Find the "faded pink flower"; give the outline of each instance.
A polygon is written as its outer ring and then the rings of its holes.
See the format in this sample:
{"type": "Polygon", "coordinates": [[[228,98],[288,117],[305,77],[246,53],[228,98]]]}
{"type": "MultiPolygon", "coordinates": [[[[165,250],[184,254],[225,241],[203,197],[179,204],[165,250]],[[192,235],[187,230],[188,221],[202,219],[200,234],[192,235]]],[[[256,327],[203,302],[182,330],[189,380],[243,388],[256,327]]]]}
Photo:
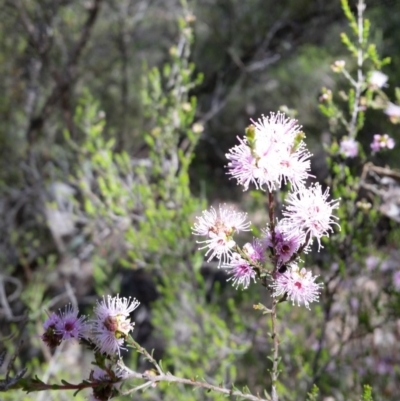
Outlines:
{"type": "Polygon", "coordinates": [[[140,304],[136,299],[126,298],[112,297],[109,294],[106,299],[104,296],[102,301],[97,303],[94,309],[94,313],[96,317],[92,322],[92,334],[91,339],[95,344],[97,350],[108,355],[120,354],[121,349],[123,349],[124,341],[127,337],[134,327],[134,323],[131,323],[129,316],[140,304]]]}
{"type": "Polygon", "coordinates": [[[252,182],[256,187],[261,189],[265,186],[271,191],[281,187],[282,182],[289,183],[296,189],[304,186],[304,181],[310,176],[308,172],[310,168],[310,154],[307,150],[304,142],[295,143],[301,133],[300,127],[295,120],[288,118],[281,112],[271,113],[269,117],[262,116],[258,121],[253,121],[252,137],[239,139],[240,144],[233,147],[226,155],[229,161],[228,166],[228,173],[237,180],[238,184],[243,185],[246,191],[252,182]]]}
{"type": "Polygon", "coordinates": [[[340,143],[340,152],[344,157],[351,158],[357,157],[359,149],[358,147],[359,145],[357,141],[355,139],[351,138],[344,137],[340,143]]]}
{"type": "Polygon", "coordinates": [[[256,275],[251,265],[245,260],[237,253],[233,253],[229,263],[222,267],[228,270],[228,274],[232,274],[228,281],[232,280],[232,285],[238,288],[240,284],[245,290],[250,285],[251,279],[255,280],[256,275]]]}
{"type": "Polygon", "coordinates": [[[219,259],[219,266],[221,262],[225,263],[232,253],[232,249],[236,244],[233,238],[233,235],[241,231],[250,231],[250,222],[246,221],[247,217],[247,213],[238,212],[231,208],[224,205],[219,205],[219,214],[212,206],[209,211],[203,211],[202,216],[197,218],[197,223],[195,223],[192,230],[193,234],[207,237],[207,239],[203,241],[196,241],[200,244],[206,244],[199,249],[209,248],[207,249],[206,256],[210,254],[208,261],[216,257],[219,259]]]}
{"type": "Polygon", "coordinates": [[[85,336],[88,328],[85,315],[78,317],[79,310],[70,304],[66,306],[64,311],[59,310],[58,314],[52,313],[43,325],[45,332],[42,336],[42,340],[50,347],[55,347],[61,344],[62,340],[79,339],[85,336]]]}
{"type": "Polygon", "coordinates": [[[290,235],[286,234],[284,226],[284,221],[281,220],[275,227],[275,244],[273,243],[271,230],[268,226],[265,232],[265,242],[267,246],[273,249],[277,259],[278,266],[279,266],[289,261],[293,255],[297,252],[300,246],[304,244],[306,235],[303,230],[290,228],[289,227],[290,235]]]}
{"type": "Polygon", "coordinates": [[[54,313],[53,312],[45,322],[44,321],[43,327],[45,331],[41,337],[43,341],[47,344],[48,347],[53,348],[54,348],[60,345],[62,341],[62,335],[56,329],[56,325],[60,320],[60,316],[54,313]]]}
{"type": "Polygon", "coordinates": [[[293,304],[297,303],[298,306],[303,305],[309,309],[309,304],[316,301],[317,303],[319,300],[320,290],[324,285],[321,283],[315,283],[317,276],[312,276],[312,273],[304,268],[300,269],[296,264],[290,264],[284,273],[277,273],[277,278],[272,282],[273,296],[277,297],[285,295],[293,304]]]}
{"type": "Polygon", "coordinates": [[[265,246],[262,241],[258,239],[254,239],[252,243],[246,243],[243,247],[243,251],[247,256],[248,258],[254,262],[261,262],[261,263],[265,261],[265,246]]]}
{"type": "Polygon", "coordinates": [[[397,271],[393,273],[392,279],[393,285],[396,291],[400,291],[400,271],[397,271]]]}
{"type": "Polygon", "coordinates": [[[393,149],[395,145],[395,141],[390,137],[386,134],[380,135],[375,133],[373,141],[370,146],[373,152],[377,152],[381,150],[386,148],[389,149],[393,149]]]}
{"type": "Polygon", "coordinates": [[[65,312],[60,311],[60,318],[56,325],[56,331],[62,335],[62,339],[66,340],[74,338],[77,339],[84,337],[87,330],[87,324],[85,323],[86,317],[82,316],[78,317],[79,310],[70,304],[65,307],[65,312]]]}
{"type": "Polygon", "coordinates": [[[335,221],[339,218],[332,215],[333,209],[339,208],[339,200],[335,200],[327,201],[329,194],[329,188],[327,188],[323,194],[320,184],[315,184],[307,188],[303,188],[295,192],[289,193],[286,201],[287,203],[286,210],[283,211],[284,219],[282,219],[282,228],[287,236],[287,238],[292,238],[296,235],[298,230],[303,231],[307,235],[308,241],[307,246],[311,245],[314,237],[317,239],[320,249],[321,245],[320,239],[324,236],[329,236],[329,232],[333,230],[331,225],[335,224],[340,228],[339,224],[335,221]]]}

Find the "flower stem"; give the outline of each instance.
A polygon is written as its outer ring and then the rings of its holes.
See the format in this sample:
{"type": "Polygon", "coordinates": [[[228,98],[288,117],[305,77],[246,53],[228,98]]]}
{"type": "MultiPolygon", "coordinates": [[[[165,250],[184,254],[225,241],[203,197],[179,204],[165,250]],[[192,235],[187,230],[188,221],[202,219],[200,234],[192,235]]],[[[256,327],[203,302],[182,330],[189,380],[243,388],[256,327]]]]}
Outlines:
{"type": "Polygon", "coordinates": [[[277,315],[276,310],[278,301],[274,298],[270,314],[271,316],[272,332],[271,337],[273,341],[273,353],[271,377],[272,381],[272,387],[271,391],[272,401],[278,401],[278,395],[276,389],[276,383],[278,378],[279,372],[279,340],[277,328],[277,315]]]}

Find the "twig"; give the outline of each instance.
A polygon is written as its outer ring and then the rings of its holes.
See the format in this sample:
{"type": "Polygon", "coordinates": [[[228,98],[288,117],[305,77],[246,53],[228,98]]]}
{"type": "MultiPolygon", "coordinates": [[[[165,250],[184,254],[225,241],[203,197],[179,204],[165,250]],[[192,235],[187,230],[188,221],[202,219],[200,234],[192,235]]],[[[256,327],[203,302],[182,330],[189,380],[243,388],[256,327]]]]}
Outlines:
{"type": "Polygon", "coordinates": [[[157,370],[160,375],[163,375],[164,372],[160,366],[150,353],[144,348],[137,343],[133,338],[129,336],[126,340],[128,344],[129,344],[133,347],[140,353],[151,363],[152,363],[157,370]]]}
{"type": "Polygon", "coordinates": [[[355,138],[357,133],[357,119],[360,108],[359,107],[362,89],[364,81],[363,70],[362,72],[364,54],[363,53],[363,14],[365,7],[364,0],[359,0],[357,7],[358,13],[358,38],[357,61],[357,81],[355,84],[355,97],[352,114],[348,130],[350,138],[355,138]]]}
{"type": "MultiPolygon", "coordinates": [[[[253,401],[273,401],[270,397],[266,398],[262,398],[251,394],[247,394],[242,392],[238,390],[230,389],[225,388],[221,386],[217,386],[204,382],[197,381],[193,379],[187,379],[175,376],[169,373],[163,374],[165,373],[156,376],[151,374],[150,372],[140,373],[132,371],[125,367],[123,367],[128,374],[127,378],[131,378],[144,379],[149,385],[154,384],[161,382],[178,383],[188,385],[193,387],[197,387],[202,388],[224,394],[230,396],[239,397],[242,399],[253,401]]],[[[131,389],[121,394],[126,395],[136,391],[144,387],[143,385],[131,389]]]]}
{"type": "Polygon", "coordinates": [[[276,383],[278,378],[279,372],[279,367],[278,369],[279,361],[279,341],[277,329],[277,320],[276,307],[278,301],[274,298],[273,303],[271,310],[271,314],[272,332],[271,337],[273,341],[274,346],[273,351],[273,359],[272,363],[273,363],[271,374],[272,384],[272,392],[271,390],[272,397],[272,401],[278,401],[278,395],[276,389],[276,383]]]}
{"type": "Polygon", "coordinates": [[[153,364],[159,375],[154,375],[150,370],[143,373],[134,372],[122,364],[118,365],[129,374],[127,378],[137,378],[146,380],[146,383],[133,388],[123,393],[124,395],[132,393],[159,382],[163,381],[173,383],[179,383],[214,391],[228,395],[234,396],[253,401],[275,401],[271,398],[262,399],[258,396],[255,396],[251,394],[247,394],[235,389],[228,389],[221,386],[216,386],[204,381],[197,381],[193,379],[187,379],[178,377],[171,374],[169,372],[165,373],[161,367],[149,352],[138,344],[132,337],[127,338],[127,343],[131,345],[149,361],[153,364]]]}
{"type": "Polygon", "coordinates": [[[103,0],[95,0],[89,12],[85,23],[81,30],[81,35],[72,51],[64,68],[58,72],[57,83],[53,90],[44,103],[44,104],[37,116],[32,118],[28,128],[27,137],[32,141],[34,132],[39,130],[43,125],[47,117],[48,117],[54,106],[70,89],[77,77],[77,65],[80,57],[90,37],[92,30],[97,18],[103,0]]]}

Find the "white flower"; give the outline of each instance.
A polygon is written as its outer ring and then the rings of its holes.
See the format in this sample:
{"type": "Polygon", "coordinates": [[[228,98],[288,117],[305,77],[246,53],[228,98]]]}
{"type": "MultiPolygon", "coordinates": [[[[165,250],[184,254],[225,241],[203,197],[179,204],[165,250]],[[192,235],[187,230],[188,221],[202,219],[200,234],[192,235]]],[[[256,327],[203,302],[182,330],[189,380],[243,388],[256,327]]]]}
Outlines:
{"type": "Polygon", "coordinates": [[[400,106],[397,105],[393,103],[389,102],[385,110],[384,111],[385,114],[389,116],[390,120],[394,123],[396,123],[400,122],[400,106]]]}
{"type": "Polygon", "coordinates": [[[344,157],[353,158],[357,156],[358,154],[358,143],[355,139],[351,138],[344,137],[341,141],[340,144],[340,152],[344,157]]]}
{"type": "Polygon", "coordinates": [[[297,143],[302,131],[296,120],[288,118],[282,113],[271,113],[269,117],[263,116],[257,121],[253,121],[254,126],[249,130],[248,137],[239,140],[240,144],[233,147],[226,156],[229,161],[228,166],[228,174],[237,179],[238,184],[244,185],[244,190],[248,189],[250,183],[261,189],[265,186],[271,191],[281,187],[282,183],[290,183],[295,190],[304,186],[304,181],[310,176],[308,172],[310,168],[310,155],[303,142],[297,143]]]}
{"type": "Polygon", "coordinates": [[[250,284],[252,278],[255,283],[255,273],[251,265],[245,260],[237,253],[234,253],[231,258],[229,264],[223,266],[224,268],[229,270],[228,274],[233,274],[227,281],[233,280],[233,286],[239,287],[241,284],[245,290],[250,284]]]}
{"type": "Polygon", "coordinates": [[[104,296],[102,301],[97,303],[94,309],[95,319],[91,321],[92,325],[92,332],[91,339],[96,345],[96,349],[103,353],[110,355],[120,354],[120,350],[123,349],[124,341],[134,327],[134,323],[131,323],[129,316],[131,312],[135,310],[140,304],[136,299],[126,298],[112,297],[109,294],[106,299],[104,296]]]}
{"type": "Polygon", "coordinates": [[[232,253],[232,249],[236,244],[233,238],[233,235],[241,231],[250,231],[250,222],[246,221],[247,215],[246,213],[238,212],[231,208],[224,205],[219,205],[219,214],[212,206],[209,211],[203,211],[202,216],[197,218],[197,223],[194,224],[193,229],[193,234],[207,237],[207,239],[203,241],[196,241],[200,244],[205,244],[201,249],[208,248],[205,256],[209,255],[208,260],[209,261],[216,256],[219,260],[219,266],[221,262],[225,263],[232,253]]]}
{"type": "Polygon", "coordinates": [[[277,273],[277,278],[272,282],[273,297],[277,297],[286,295],[293,304],[297,303],[298,306],[303,305],[309,309],[309,303],[319,301],[320,290],[323,285],[322,283],[315,283],[315,281],[318,276],[312,276],[312,273],[304,268],[300,270],[296,264],[290,264],[284,273],[277,273]]]}
{"type": "Polygon", "coordinates": [[[380,71],[373,71],[370,76],[369,81],[370,85],[371,85],[378,88],[382,88],[386,84],[388,80],[388,76],[386,75],[380,71]]]}
{"type": "Polygon", "coordinates": [[[285,217],[282,221],[282,227],[285,231],[287,238],[291,239],[291,232],[296,232],[296,230],[302,230],[308,235],[308,245],[311,245],[314,236],[316,237],[320,248],[321,247],[320,238],[329,235],[329,231],[333,231],[331,225],[335,224],[340,227],[336,221],[338,218],[332,215],[333,209],[339,208],[339,200],[326,201],[329,196],[329,187],[323,194],[320,184],[315,184],[308,188],[303,188],[295,192],[290,193],[286,199],[287,205],[283,213],[285,217]]]}

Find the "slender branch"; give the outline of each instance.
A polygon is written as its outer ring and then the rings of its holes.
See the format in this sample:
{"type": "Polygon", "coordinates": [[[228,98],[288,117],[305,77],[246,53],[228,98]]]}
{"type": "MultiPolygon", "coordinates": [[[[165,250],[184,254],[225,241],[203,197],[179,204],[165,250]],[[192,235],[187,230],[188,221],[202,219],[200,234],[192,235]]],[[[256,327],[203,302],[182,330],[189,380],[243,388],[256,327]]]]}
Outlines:
{"type": "Polygon", "coordinates": [[[129,344],[133,347],[140,353],[151,363],[152,363],[157,370],[160,375],[163,375],[164,373],[161,367],[153,357],[146,349],[141,346],[130,336],[128,336],[126,340],[128,344],[129,344]]]}
{"type": "Polygon", "coordinates": [[[276,383],[278,378],[279,372],[279,339],[277,329],[277,317],[276,308],[278,301],[274,298],[273,303],[271,310],[271,314],[272,332],[271,337],[273,341],[274,346],[273,351],[273,358],[272,362],[273,364],[271,373],[272,385],[272,392],[271,390],[272,397],[272,401],[278,401],[278,395],[276,389],[276,383]]]}
{"type": "Polygon", "coordinates": [[[76,384],[69,383],[65,383],[61,385],[55,384],[48,384],[41,382],[37,382],[26,380],[26,382],[18,383],[10,388],[13,389],[22,389],[23,391],[32,392],[46,391],[50,390],[54,391],[77,390],[82,390],[88,388],[93,388],[102,386],[105,383],[98,381],[100,382],[88,382],[88,381],[76,384]]]}
{"type": "Polygon", "coordinates": [[[77,67],[79,59],[90,37],[94,25],[97,19],[100,10],[101,4],[103,0],[95,0],[88,13],[88,15],[84,25],[81,30],[81,35],[70,54],[66,66],[56,73],[56,84],[37,116],[32,118],[29,125],[27,135],[28,139],[32,142],[34,138],[34,133],[42,127],[46,119],[50,114],[54,106],[71,88],[77,77],[77,67]]]}
{"type": "Polygon", "coordinates": [[[268,203],[269,221],[270,225],[272,232],[271,231],[273,245],[275,242],[275,232],[274,230],[275,226],[274,215],[275,203],[274,194],[270,191],[268,191],[268,203]]]}
{"type": "MultiPolygon", "coordinates": [[[[169,373],[157,375],[154,375],[147,371],[144,373],[140,373],[132,371],[125,367],[123,367],[128,374],[128,378],[145,379],[149,386],[156,383],[160,382],[177,383],[187,385],[194,387],[202,388],[224,394],[230,396],[237,397],[248,400],[253,401],[272,401],[272,398],[262,398],[258,396],[250,394],[244,393],[238,390],[223,388],[225,387],[217,386],[213,385],[206,382],[195,381],[194,379],[187,379],[175,376],[169,373]]],[[[145,386],[141,385],[122,393],[122,395],[126,395],[139,390],[145,386]]]]}
{"type": "Polygon", "coordinates": [[[357,120],[358,114],[360,110],[360,101],[362,89],[364,81],[363,70],[362,71],[364,54],[363,53],[363,14],[365,7],[364,0],[359,0],[357,7],[358,13],[358,38],[357,61],[357,81],[355,87],[355,98],[350,122],[348,130],[350,138],[355,138],[357,133],[357,120]]]}
{"type": "Polygon", "coordinates": [[[272,191],[268,191],[268,202],[269,224],[269,229],[271,233],[271,238],[273,247],[272,256],[272,261],[274,266],[273,273],[274,274],[278,271],[278,266],[276,254],[275,250],[276,246],[275,220],[275,199],[274,195],[272,191]]]}
{"type": "Polygon", "coordinates": [[[129,337],[125,340],[149,361],[153,364],[159,375],[155,375],[152,371],[147,371],[143,373],[139,373],[131,370],[122,364],[118,365],[129,374],[124,380],[131,378],[146,379],[146,383],[137,386],[123,393],[123,395],[129,394],[140,390],[151,385],[155,386],[157,382],[161,382],[178,383],[206,389],[232,396],[240,397],[252,401],[275,401],[269,397],[265,399],[246,393],[240,391],[235,389],[228,389],[221,386],[216,386],[204,381],[196,381],[193,379],[187,379],[172,375],[169,372],[165,373],[161,367],[149,352],[138,344],[133,338],[129,337]]]}
{"type": "Polygon", "coordinates": [[[9,4],[12,4],[19,11],[22,22],[26,30],[30,36],[32,41],[36,47],[37,43],[36,30],[34,25],[29,17],[27,12],[20,0],[14,0],[14,2],[9,4]]]}
{"type": "Polygon", "coordinates": [[[358,86],[358,82],[355,81],[348,71],[344,68],[342,70],[342,74],[347,78],[351,85],[355,87],[357,91],[358,86]]]}

